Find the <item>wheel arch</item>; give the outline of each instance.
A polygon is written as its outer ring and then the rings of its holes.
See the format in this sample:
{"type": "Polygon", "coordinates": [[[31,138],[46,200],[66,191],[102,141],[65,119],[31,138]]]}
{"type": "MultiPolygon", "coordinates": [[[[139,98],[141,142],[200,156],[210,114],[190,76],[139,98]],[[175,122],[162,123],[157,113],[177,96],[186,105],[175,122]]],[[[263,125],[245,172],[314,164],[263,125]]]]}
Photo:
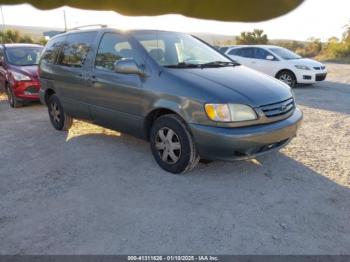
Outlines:
{"type": "Polygon", "coordinates": [[[54,94],[57,93],[53,90],[55,89],[49,88],[45,90],[44,99],[45,104],[47,105],[48,103],[49,98],[54,94]]]}
{"type": "Polygon", "coordinates": [[[143,133],[146,140],[148,141],[149,139],[151,128],[155,120],[161,116],[169,114],[173,114],[177,115],[183,119],[183,118],[176,110],[165,107],[160,107],[154,109],[147,114],[144,120],[143,127],[143,133]]]}
{"type": "Polygon", "coordinates": [[[280,70],[275,74],[275,78],[277,78],[279,74],[285,71],[287,71],[293,74],[294,77],[297,82],[297,78],[296,75],[291,69],[285,68],[280,70]]]}

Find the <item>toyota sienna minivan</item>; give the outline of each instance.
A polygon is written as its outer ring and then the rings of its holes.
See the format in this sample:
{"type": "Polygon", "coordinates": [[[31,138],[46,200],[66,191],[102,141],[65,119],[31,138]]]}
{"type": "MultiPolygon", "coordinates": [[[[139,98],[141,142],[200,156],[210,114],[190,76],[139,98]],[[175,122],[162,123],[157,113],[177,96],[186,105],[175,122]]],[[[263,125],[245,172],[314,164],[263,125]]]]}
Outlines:
{"type": "Polygon", "coordinates": [[[152,153],[157,163],[165,170],[172,173],[183,173],[192,169],[201,158],[207,160],[224,160],[247,159],[284,147],[295,135],[302,119],[302,113],[297,107],[290,87],[277,80],[238,64],[197,38],[183,33],[150,30],[120,31],[110,28],[103,27],[95,29],[75,30],[61,34],[51,39],[44,49],[39,68],[41,87],[40,93],[41,101],[47,105],[50,121],[56,130],[67,130],[71,127],[73,118],[84,120],[105,127],[120,131],[149,141],[152,153]]]}

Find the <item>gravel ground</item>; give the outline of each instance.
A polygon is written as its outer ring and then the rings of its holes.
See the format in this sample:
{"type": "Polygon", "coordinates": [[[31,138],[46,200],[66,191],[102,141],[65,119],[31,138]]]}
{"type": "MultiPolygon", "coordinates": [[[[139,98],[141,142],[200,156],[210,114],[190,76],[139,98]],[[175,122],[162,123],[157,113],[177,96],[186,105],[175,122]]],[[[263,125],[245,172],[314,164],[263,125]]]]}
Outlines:
{"type": "Polygon", "coordinates": [[[186,176],[177,176],[166,173],[159,168],[152,157],[147,143],[129,136],[81,122],[76,121],[69,133],[55,131],[50,125],[45,107],[35,103],[17,110],[11,109],[0,95],[0,224],[0,254],[157,254],[161,253],[182,254],[206,253],[215,254],[349,254],[350,236],[350,66],[329,64],[329,81],[312,86],[299,87],[295,89],[296,98],[305,115],[304,122],[298,136],[289,146],[278,153],[274,153],[249,161],[204,163],[186,176]]]}

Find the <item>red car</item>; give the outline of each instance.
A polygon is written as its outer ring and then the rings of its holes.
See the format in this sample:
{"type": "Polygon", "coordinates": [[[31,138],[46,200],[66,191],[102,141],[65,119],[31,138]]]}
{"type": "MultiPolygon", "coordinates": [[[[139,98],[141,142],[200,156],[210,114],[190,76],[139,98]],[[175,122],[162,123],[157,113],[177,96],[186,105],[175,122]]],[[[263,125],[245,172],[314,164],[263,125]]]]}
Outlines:
{"type": "Polygon", "coordinates": [[[39,93],[40,85],[38,77],[38,64],[43,46],[32,44],[2,44],[0,47],[0,86],[7,94],[10,106],[15,108],[21,106],[24,101],[39,101],[39,93]]]}

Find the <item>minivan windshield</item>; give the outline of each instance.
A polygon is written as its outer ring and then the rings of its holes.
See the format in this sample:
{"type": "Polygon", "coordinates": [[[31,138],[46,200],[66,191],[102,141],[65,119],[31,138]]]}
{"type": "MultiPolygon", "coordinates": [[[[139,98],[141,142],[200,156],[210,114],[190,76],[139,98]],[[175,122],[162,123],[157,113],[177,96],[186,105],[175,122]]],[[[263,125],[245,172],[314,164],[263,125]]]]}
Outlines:
{"type": "Polygon", "coordinates": [[[277,47],[275,48],[270,48],[270,51],[274,52],[277,55],[281,58],[286,60],[299,59],[302,57],[289,50],[284,48],[277,47]]]}
{"type": "Polygon", "coordinates": [[[236,63],[222,55],[220,53],[194,37],[186,34],[171,32],[148,31],[146,32],[135,32],[133,35],[136,40],[142,45],[153,59],[160,65],[166,67],[179,68],[204,67],[219,67],[235,65],[236,63]]]}
{"type": "Polygon", "coordinates": [[[6,48],[6,55],[8,63],[12,65],[21,66],[27,66],[38,65],[42,48],[43,47],[9,47],[11,48],[6,48]]]}

